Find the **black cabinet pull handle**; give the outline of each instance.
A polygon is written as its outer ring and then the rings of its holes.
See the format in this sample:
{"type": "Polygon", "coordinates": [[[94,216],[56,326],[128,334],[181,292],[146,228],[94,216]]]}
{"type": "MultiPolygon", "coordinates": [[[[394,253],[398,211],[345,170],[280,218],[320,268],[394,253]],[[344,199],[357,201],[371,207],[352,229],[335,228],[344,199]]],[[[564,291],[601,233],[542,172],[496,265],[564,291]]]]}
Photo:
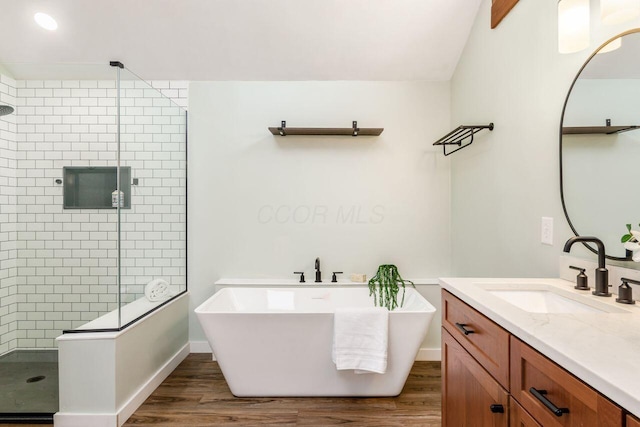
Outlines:
{"type": "Polygon", "coordinates": [[[455,324],[458,329],[465,335],[467,335],[475,333],[475,331],[468,329],[466,329],[467,324],[463,324],[456,322],[455,324]]]}
{"type": "Polygon", "coordinates": [[[489,406],[492,413],[504,413],[504,406],[500,404],[493,404],[489,406]]]}
{"type": "Polygon", "coordinates": [[[533,387],[528,390],[532,395],[547,407],[552,413],[558,417],[562,416],[565,413],[569,413],[569,408],[559,408],[548,399],[544,396],[547,394],[547,390],[539,390],[533,387]]]}

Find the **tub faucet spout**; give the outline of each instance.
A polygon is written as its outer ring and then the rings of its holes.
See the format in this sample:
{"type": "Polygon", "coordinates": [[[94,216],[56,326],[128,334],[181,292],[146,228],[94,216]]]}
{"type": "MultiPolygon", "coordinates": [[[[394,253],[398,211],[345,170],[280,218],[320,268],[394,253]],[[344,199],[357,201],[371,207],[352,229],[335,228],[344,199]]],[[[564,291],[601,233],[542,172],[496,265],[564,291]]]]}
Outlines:
{"type": "Polygon", "coordinates": [[[320,284],[321,280],[320,261],[319,259],[320,258],[316,258],[315,263],[315,282],[320,284]]]}
{"type": "Polygon", "coordinates": [[[598,267],[596,271],[595,289],[592,293],[597,296],[609,297],[612,294],[607,290],[610,286],[608,283],[608,271],[605,265],[605,248],[603,242],[599,239],[595,237],[577,236],[568,239],[564,246],[564,252],[568,253],[572,245],[577,242],[589,242],[593,243],[597,246],[598,262],[598,267]]]}

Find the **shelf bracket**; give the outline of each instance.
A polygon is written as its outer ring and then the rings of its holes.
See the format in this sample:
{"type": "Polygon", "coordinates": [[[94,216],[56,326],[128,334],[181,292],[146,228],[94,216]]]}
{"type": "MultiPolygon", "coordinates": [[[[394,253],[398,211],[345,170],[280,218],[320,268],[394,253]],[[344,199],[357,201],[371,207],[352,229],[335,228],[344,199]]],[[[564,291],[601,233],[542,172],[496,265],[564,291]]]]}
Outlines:
{"type": "Polygon", "coordinates": [[[358,136],[358,134],[360,130],[357,125],[357,121],[352,121],[352,125],[353,131],[352,136],[354,137],[358,136]]]}
{"type": "Polygon", "coordinates": [[[286,132],[285,127],[286,129],[286,121],[281,121],[281,125],[282,126],[278,127],[278,131],[281,136],[285,136],[287,135],[286,132]]]}

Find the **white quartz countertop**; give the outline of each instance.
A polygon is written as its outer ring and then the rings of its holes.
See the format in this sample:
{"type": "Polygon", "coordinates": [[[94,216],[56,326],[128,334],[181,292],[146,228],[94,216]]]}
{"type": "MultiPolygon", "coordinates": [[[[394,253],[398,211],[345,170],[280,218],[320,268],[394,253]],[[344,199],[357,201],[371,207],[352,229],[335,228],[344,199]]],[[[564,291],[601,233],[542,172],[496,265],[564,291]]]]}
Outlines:
{"type": "Polygon", "coordinates": [[[590,291],[580,291],[573,289],[574,283],[560,279],[462,278],[441,278],[441,286],[573,374],[634,415],[640,417],[640,308],[638,304],[630,305],[615,303],[615,297],[594,297],[590,291]],[[596,306],[605,304],[618,312],[564,313],[535,313],[523,310],[486,290],[493,287],[508,288],[527,288],[536,286],[555,287],[565,293],[570,292],[580,301],[596,306]]]}

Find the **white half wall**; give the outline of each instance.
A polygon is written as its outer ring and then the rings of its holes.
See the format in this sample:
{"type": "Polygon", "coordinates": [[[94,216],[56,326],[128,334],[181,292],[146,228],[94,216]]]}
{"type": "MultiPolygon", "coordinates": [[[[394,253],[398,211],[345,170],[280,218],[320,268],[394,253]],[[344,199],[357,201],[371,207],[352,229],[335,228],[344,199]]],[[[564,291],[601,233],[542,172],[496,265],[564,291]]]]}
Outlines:
{"type": "Polygon", "coordinates": [[[61,335],[57,340],[59,352],[59,381],[60,407],[54,418],[56,427],[104,426],[109,427],[120,427],[128,418],[177,366],[189,354],[187,313],[189,297],[186,293],[139,321],[120,332],[83,333],[61,335]]]}
{"type": "Polygon", "coordinates": [[[404,277],[440,277],[450,273],[450,216],[449,161],[432,143],[450,130],[448,82],[350,82],[192,82],[189,89],[188,210],[189,289],[192,295],[190,341],[201,341],[205,338],[192,310],[214,293],[214,282],[222,277],[255,278],[294,278],[293,271],[305,271],[310,282],[314,279],[313,261],[319,256],[324,280],[330,280],[332,271],[373,275],[380,264],[395,263],[404,277]],[[274,137],[266,128],[279,125],[285,119],[288,127],[350,127],[353,119],[361,127],[385,127],[380,137],[274,137]]]}

